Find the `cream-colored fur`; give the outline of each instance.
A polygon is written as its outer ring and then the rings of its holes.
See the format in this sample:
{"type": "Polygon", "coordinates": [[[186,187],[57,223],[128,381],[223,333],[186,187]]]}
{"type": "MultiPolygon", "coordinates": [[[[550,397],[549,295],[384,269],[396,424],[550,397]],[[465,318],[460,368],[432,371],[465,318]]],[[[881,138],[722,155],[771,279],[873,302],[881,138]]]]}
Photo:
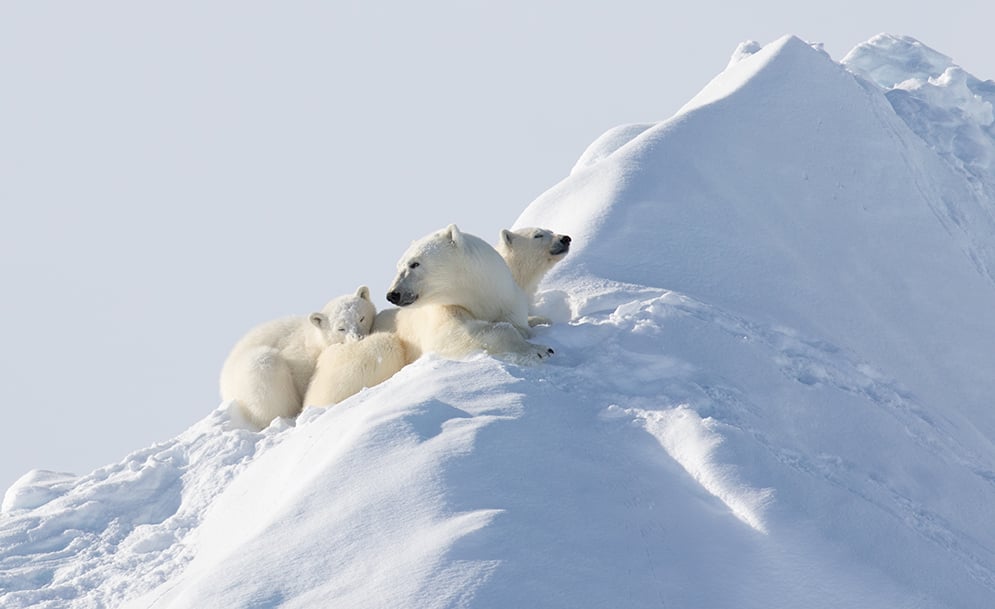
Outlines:
{"type": "Polygon", "coordinates": [[[407,358],[403,347],[396,334],[387,332],[371,334],[360,342],[330,345],[323,350],[317,361],[315,371],[303,401],[303,406],[325,406],[335,404],[357,393],[364,388],[374,386],[388,379],[405,365],[407,358]]]}
{"type": "Polygon", "coordinates": [[[223,401],[234,401],[246,419],[261,429],[278,417],[292,417],[300,412],[304,393],[314,372],[316,362],[324,348],[333,344],[356,341],[370,332],[376,312],[367,287],[362,285],[355,294],[337,298],[329,302],[321,311],[305,316],[293,316],[264,323],[251,330],[233,347],[222,368],[220,379],[220,391],[223,401]]]}
{"type": "Polygon", "coordinates": [[[535,297],[539,283],[549,270],[568,253],[571,240],[569,236],[554,233],[546,229],[530,227],[516,230],[501,230],[497,250],[506,262],[516,282],[526,294],[529,304],[529,325],[533,326],[550,323],[548,319],[534,315],[535,297]]]}
{"type": "Polygon", "coordinates": [[[528,335],[528,298],[516,282],[508,266],[495,248],[478,237],[460,231],[455,224],[411,243],[398,263],[396,276],[387,294],[388,301],[402,308],[420,309],[432,305],[461,307],[474,319],[492,322],[507,322],[519,328],[524,335],[528,335]]]}
{"type": "Polygon", "coordinates": [[[388,298],[403,307],[384,310],[377,314],[372,334],[361,342],[330,346],[323,352],[304,401],[305,405],[324,405],[336,403],[362,390],[382,382],[425,353],[435,353],[444,357],[459,358],[481,351],[523,363],[535,362],[550,356],[553,349],[525,341],[529,326],[543,319],[526,316],[523,324],[522,301],[527,311],[542,276],[568,252],[570,238],[544,229],[523,229],[516,231],[502,231],[497,251],[478,238],[462,233],[454,225],[413,243],[398,264],[398,274],[390,289],[388,298]],[[508,285],[509,272],[514,288],[508,285]]]}

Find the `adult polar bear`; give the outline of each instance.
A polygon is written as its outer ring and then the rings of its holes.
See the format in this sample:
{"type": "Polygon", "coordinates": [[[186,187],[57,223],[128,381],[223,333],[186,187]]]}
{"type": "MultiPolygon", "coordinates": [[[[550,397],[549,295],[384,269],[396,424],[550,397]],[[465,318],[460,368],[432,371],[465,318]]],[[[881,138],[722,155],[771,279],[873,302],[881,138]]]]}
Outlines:
{"type": "Polygon", "coordinates": [[[261,430],[278,417],[293,417],[301,411],[304,396],[319,356],[327,346],[359,340],[371,331],[376,312],[367,286],[361,286],[355,294],[342,296],[332,300],[319,312],[312,313],[308,316],[292,316],[264,323],[251,330],[233,347],[222,368],[220,379],[220,392],[223,400],[234,402],[246,419],[261,430]]]}
{"type": "Polygon", "coordinates": [[[528,317],[522,323],[521,298],[524,293],[526,309],[543,275],[568,252],[571,238],[543,229],[530,228],[501,232],[498,259],[491,255],[496,251],[478,238],[461,232],[454,225],[413,243],[398,264],[398,273],[387,298],[408,308],[390,309],[378,313],[373,333],[359,343],[331,346],[322,353],[304,401],[304,405],[325,405],[337,403],[364,388],[381,383],[425,352],[435,352],[448,357],[462,357],[478,349],[531,361],[549,356],[553,350],[526,342],[523,337],[537,318],[528,317]],[[491,305],[490,309],[476,306],[476,300],[491,305]],[[506,283],[510,271],[514,285],[506,283]],[[472,316],[488,315],[489,319],[472,316]]]}
{"type": "Polygon", "coordinates": [[[531,361],[547,358],[553,349],[524,340],[531,334],[528,321],[529,298],[516,282],[508,265],[495,248],[478,237],[462,232],[453,224],[446,228],[413,242],[398,263],[397,274],[387,294],[387,300],[401,308],[382,312],[375,323],[374,331],[395,331],[404,345],[407,363],[413,361],[428,351],[447,357],[458,358],[479,350],[531,361]]]}

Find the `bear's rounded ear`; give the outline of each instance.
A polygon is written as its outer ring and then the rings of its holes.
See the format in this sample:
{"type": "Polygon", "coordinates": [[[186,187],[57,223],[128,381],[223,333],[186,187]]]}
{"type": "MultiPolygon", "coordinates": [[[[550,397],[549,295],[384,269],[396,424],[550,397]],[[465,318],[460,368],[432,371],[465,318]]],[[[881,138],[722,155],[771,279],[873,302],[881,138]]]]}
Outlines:
{"type": "Polygon", "coordinates": [[[502,229],[500,235],[505,244],[509,246],[511,245],[514,237],[514,233],[506,229],[502,229]]]}
{"type": "Polygon", "coordinates": [[[320,329],[326,326],[328,321],[327,316],[324,314],[319,312],[315,312],[310,314],[309,319],[312,324],[316,327],[320,329]]]}
{"type": "Polygon", "coordinates": [[[371,300],[370,295],[370,289],[364,285],[359,287],[355,295],[360,298],[367,300],[367,301],[371,300]]]}
{"type": "Polygon", "coordinates": [[[452,243],[456,246],[462,246],[462,234],[456,224],[451,224],[446,228],[446,233],[452,243]]]}

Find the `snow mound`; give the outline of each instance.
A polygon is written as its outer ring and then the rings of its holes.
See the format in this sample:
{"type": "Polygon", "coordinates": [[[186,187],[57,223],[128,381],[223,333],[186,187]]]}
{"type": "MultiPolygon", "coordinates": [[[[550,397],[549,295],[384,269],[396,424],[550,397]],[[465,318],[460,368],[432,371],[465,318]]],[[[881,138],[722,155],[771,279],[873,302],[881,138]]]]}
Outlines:
{"type": "MultiPolygon", "coordinates": [[[[537,340],[556,349],[548,363],[525,368],[480,355],[461,362],[423,358],[388,381],[329,409],[308,409],[295,423],[280,422],[259,435],[243,430],[223,406],[181,436],[84,477],[34,472],[8,490],[0,520],[0,603],[5,609],[118,607],[125,609],[364,607],[699,608],[908,607],[969,609],[988,605],[995,592],[995,417],[990,362],[995,360],[995,226],[990,215],[995,202],[981,182],[984,155],[967,153],[959,166],[893,109],[901,79],[886,90],[833,61],[817,47],[787,36],[761,48],[742,46],[731,65],[669,121],[615,128],[589,147],[570,175],[523,210],[515,226],[542,225],[573,236],[572,251],[548,276],[541,302],[558,324],[537,329],[537,340]]],[[[985,119],[970,88],[940,55],[906,39],[878,40],[854,61],[879,78],[902,76],[879,61],[930,75],[958,124],[985,119]]],[[[930,135],[942,128],[926,116],[930,135]]]]}
{"type": "Polygon", "coordinates": [[[77,484],[77,478],[74,474],[54,472],[46,470],[32,470],[23,476],[10,487],[5,494],[0,509],[0,513],[7,513],[15,510],[32,509],[45,504],[62,495],[77,484]]]}
{"type": "Polygon", "coordinates": [[[122,598],[141,594],[162,583],[178,564],[186,563],[195,551],[189,544],[213,500],[249,462],[279,440],[287,426],[276,425],[259,435],[239,427],[223,406],[171,441],[135,452],[121,462],[79,477],[37,470],[24,475],[5,494],[0,522],[0,598],[4,607],[95,607],[116,606],[122,598]]]}
{"type": "Polygon", "coordinates": [[[908,80],[917,80],[924,81],[939,75],[954,64],[951,58],[932,49],[910,36],[898,36],[882,33],[858,45],[845,56],[841,63],[853,72],[870,80],[887,91],[908,80]]]}
{"type": "Polygon", "coordinates": [[[762,49],[763,45],[756,41],[751,40],[740,43],[731,56],[726,68],[727,69],[738,63],[744,59],[753,55],[762,49]]]}
{"type": "Polygon", "coordinates": [[[611,129],[600,137],[588,147],[575,164],[570,173],[573,175],[581,170],[594,165],[606,158],[645,131],[653,126],[653,122],[640,124],[622,125],[611,129]]]}
{"type": "Polygon", "coordinates": [[[949,162],[987,190],[988,197],[995,194],[995,117],[992,110],[995,99],[995,81],[980,81],[955,64],[952,59],[909,37],[881,34],[853,49],[841,62],[852,72],[869,80],[885,91],[896,112],[909,127],[949,162]]]}

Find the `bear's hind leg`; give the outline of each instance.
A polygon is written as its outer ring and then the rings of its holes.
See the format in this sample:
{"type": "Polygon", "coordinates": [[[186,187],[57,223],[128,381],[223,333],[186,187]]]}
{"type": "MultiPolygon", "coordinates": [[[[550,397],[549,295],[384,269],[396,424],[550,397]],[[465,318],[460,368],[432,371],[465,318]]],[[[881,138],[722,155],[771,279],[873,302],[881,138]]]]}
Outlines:
{"type": "Polygon", "coordinates": [[[233,381],[228,384],[235,385],[235,390],[225,398],[234,400],[248,420],[261,429],[267,426],[277,417],[293,417],[300,413],[301,407],[301,400],[293,378],[291,367],[275,348],[261,347],[242,354],[233,381]]]}

